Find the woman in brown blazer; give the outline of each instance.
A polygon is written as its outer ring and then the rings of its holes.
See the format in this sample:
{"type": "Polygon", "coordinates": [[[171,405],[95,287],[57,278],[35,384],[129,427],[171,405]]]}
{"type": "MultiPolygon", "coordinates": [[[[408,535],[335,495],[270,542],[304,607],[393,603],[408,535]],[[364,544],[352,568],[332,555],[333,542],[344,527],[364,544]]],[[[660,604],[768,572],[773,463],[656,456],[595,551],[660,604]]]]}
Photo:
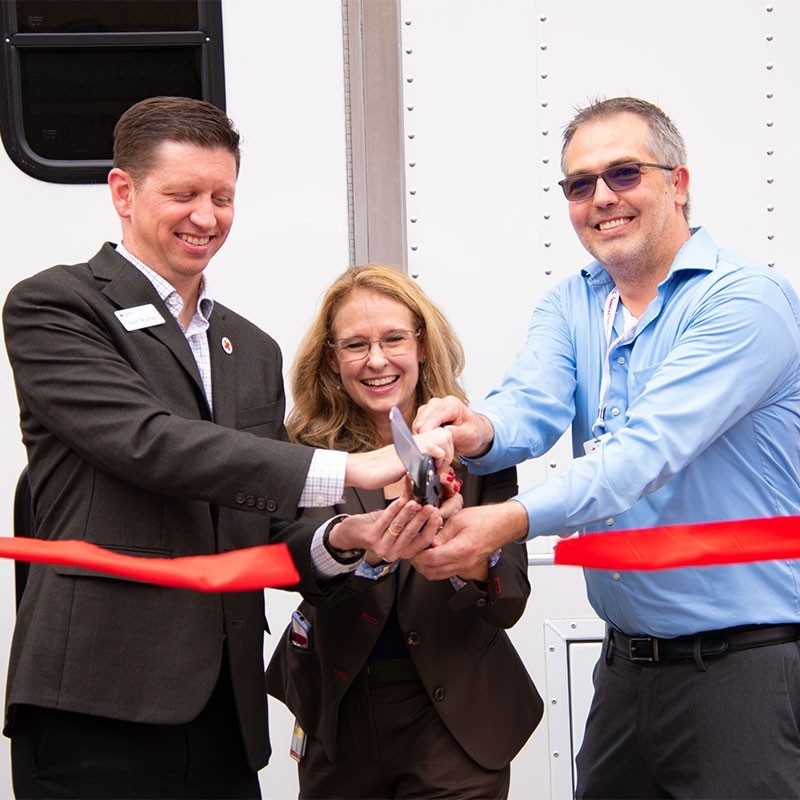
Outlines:
{"type": "MultiPolygon", "coordinates": [[[[542,701],[505,631],[521,617],[530,591],[525,544],[511,544],[471,574],[429,583],[407,560],[387,565],[377,553],[367,552],[346,586],[321,604],[302,603],[276,649],[267,671],[267,691],[285,703],[298,719],[292,751],[299,760],[300,798],[507,797],[511,760],[524,744],[542,716],[542,701]]],[[[293,439],[314,446],[351,451],[368,450],[391,442],[388,411],[397,405],[410,425],[418,406],[432,397],[451,394],[466,399],[458,380],[463,364],[463,349],[443,314],[410,278],[392,267],[373,265],[348,269],[330,287],[292,368],[295,406],[286,425],[293,439]]],[[[479,478],[458,467],[453,479],[467,505],[506,501],[518,492],[514,468],[479,478]]],[[[400,482],[379,491],[348,490],[336,513],[355,514],[380,510],[403,492],[400,482]]],[[[305,512],[326,519],[330,508],[305,512]]]]}

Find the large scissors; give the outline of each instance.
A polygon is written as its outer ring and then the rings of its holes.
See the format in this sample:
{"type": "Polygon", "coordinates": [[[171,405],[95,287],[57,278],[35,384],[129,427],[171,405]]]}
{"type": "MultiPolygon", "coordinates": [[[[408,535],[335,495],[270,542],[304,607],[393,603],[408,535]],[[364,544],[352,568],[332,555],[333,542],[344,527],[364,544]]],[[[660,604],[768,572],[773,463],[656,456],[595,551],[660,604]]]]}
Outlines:
{"type": "Polygon", "coordinates": [[[392,436],[397,453],[406,469],[413,486],[414,498],[423,505],[428,504],[438,507],[442,488],[435,466],[434,460],[432,456],[421,451],[417,445],[398,407],[393,407],[389,414],[392,436]]]}

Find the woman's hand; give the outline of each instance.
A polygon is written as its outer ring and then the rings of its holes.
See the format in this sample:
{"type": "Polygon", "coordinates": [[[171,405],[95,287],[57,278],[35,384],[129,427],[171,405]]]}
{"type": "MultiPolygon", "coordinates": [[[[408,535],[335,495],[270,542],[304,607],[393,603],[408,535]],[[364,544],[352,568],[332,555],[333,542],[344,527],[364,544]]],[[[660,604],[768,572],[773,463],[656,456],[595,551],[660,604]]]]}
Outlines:
{"type": "Polygon", "coordinates": [[[368,551],[371,560],[391,562],[401,559],[410,559],[432,544],[434,536],[443,526],[443,519],[438,508],[429,505],[421,506],[416,501],[397,498],[385,510],[349,516],[334,526],[329,535],[329,544],[337,550],[362,549],[368,551]]]}

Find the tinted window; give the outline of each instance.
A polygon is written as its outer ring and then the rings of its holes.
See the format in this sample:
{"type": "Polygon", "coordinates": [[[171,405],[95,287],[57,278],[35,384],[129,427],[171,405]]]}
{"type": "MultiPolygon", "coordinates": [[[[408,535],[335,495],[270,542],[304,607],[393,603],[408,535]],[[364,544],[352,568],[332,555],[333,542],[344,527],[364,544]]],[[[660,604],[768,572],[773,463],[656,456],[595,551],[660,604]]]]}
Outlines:
{"type": "Polygon", "coordinates": [[[176,95],[205,99],[225,109],[220,0],[29,0],[17,0],[13,3],[0,3],[4,37],[7,41],[0,68],[5,97],[0,114],[0,130],[7,151],[17,166],[37,178],[57,182],[103,182],[111,165],[113,127],[120,115],[135,102],[154,95],[176,95]]]}

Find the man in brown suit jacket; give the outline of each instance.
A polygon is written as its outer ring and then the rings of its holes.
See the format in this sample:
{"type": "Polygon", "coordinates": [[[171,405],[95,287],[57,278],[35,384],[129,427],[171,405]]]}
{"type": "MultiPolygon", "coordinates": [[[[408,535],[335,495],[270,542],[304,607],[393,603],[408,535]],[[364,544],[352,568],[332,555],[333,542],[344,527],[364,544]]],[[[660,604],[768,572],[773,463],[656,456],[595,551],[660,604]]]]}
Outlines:
{"type": "MultiPolygon", "coordinates": [[[[202,273],[230,231],[239,161],[238,134],[226,116],[210,104],[183,98],[151,98],[128,110],[115,129],[115,167],[108,176],[111,195],[122,224],[122,244],[106,244],[87,263],[54,267],[24,281],[11,291],[3,313],[6,341],[17,387],[38,538],[81,539],[142,558],[208,554],[277,541],[287,541],[301,576],[300,590],[324,596],[347,570],[330,555],[359,546],[357,524],[348,520],[331,529],[295,519],[299,505],[329,505],[340,497],[344,483],[375,487],[403,474],[399,461],[385,453],[343,456],[285,442],[281,353],[270,336],[208,296],[202,273]]],[[[262,647],[265,618],[262,592],[208,594],[154,587],[78,568],[32,566],[13,637],[8,680],[5,731],[11,736],[14,785],[17,797],[260,797],[256,772],[269,758],[262,647]]]]}

